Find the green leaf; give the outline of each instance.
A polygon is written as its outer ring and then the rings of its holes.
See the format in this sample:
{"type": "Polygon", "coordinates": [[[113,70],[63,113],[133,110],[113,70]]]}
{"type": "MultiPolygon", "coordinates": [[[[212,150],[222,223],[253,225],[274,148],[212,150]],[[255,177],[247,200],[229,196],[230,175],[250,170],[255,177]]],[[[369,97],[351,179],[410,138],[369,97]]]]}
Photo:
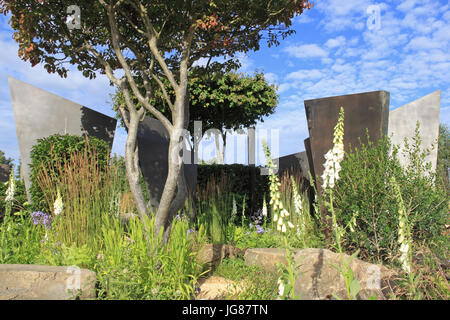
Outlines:
{"type": "Polygon", "coordinates": [[[352,298],[356,298],[356,297],[360,290],[360,283],[358,279],[353,279],[353,280],[350,285],[350,294],[352,298]]]}

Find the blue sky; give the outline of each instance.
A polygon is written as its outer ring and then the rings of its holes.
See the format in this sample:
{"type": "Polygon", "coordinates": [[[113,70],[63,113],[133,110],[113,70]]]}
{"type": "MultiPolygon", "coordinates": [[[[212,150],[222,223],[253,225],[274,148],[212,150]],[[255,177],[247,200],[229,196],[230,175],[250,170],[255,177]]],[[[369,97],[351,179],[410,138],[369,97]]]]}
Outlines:
{"type": "MultiPolygon", "coordinates": [[[[280,46],[268,48],[263,42],[260,51],[239,56],[243,66],[239,71],[252,75],[255,70],[263,71],[270,82],[278,85],[280,98],[276,112],[256,127],[257,137],[265,132],[278,132],[279,147],[272,150],[281,156],[304,150],[303,141],[308,135],[303,100],[378,90],[390,91],[390,110],[394,109],[437,90],[441,89],[441,107],[440,122],[450,125],[450,1],[440,0],[388,0],[377,2],[366,0],[313,0],[314,8],[295,18],[293,24],[296,34],[281,41],[280,46]],[[380,13],[380,19],[372,19],[377,9],[380,13]]],[[[74,68],[65,80],[54,74],[48,74],[40,65],[33,67],[17,58],[17,44],[12,39],[13,32],[8,23],[8,17],[0,16],[0,149],[17,162],[19,153],[7,77],[11,76],[113,117],[109,95],[114,92],[106,76],[99,76],[94,80],[86,79],[74,68]]],[[[245,136],[237,134],[229,137],[226,158],[227,163],[246,163],[245,136]]],[[[112,151],[123,155],[126,136],[124,128],[117,128],[112,151]]],[[[200,158],[208,159],[214,156],[213,144],[205,142],[200,152],[200,158]]],[[[260,145],[257,145],[257,163],[263,162],[260,145]]]]}

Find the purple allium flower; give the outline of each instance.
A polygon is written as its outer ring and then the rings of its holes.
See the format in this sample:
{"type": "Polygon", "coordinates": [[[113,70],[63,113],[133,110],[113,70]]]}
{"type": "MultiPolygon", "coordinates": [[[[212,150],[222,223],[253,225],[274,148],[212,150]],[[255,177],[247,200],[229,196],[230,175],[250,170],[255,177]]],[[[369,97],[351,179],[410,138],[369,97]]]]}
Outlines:
{"type": "Polygon", "coordinates": [[[194,233],[196,231],[193,229],[188,229],[187,231],[187,235],[188,237],[190,233],[194,233]]]}

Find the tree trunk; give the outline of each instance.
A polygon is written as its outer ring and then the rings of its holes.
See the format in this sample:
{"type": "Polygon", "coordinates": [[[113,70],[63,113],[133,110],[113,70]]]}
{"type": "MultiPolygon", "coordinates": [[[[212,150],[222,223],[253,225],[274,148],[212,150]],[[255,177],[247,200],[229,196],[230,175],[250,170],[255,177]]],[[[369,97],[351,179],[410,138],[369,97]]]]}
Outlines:
{"type": "Polygon", "coordinates": [[[129,119],[128,132],[125,151],[126,171],[127,176],[131,192],[132,192],[141,221],[144,221],[143,218],[147,213],[147,209],[140,182],[140,172],[138,162],[138,157],[137,134],[140,117],[145,110],[141,109],[137,112],[133,112],[129,113],[130,117],[129,119]]]}
{"type": "Polygon", "coordinates": [[[224,163],[225,155],[226,143],[227,131],[226,129],[224,133],[222,133],[223,144],[222,155],[222,163],[224,163]]]}
{"type": "Polygon", "coordinates": [[[174,213],[180,205],[182,195],[184,180],[184,170],[181,170],[183,164],[181,154],[183,146],[183,132],[185,121],[186,97],[187,86],[183,89],[178,90],[177,98],[175,102],[173,114],[172,113],[174,125],[172,132],[169,132],[170,136],[168,155],[168,173],[166,181],[160,201],[159,207],[156,215],[155,230],[155,236],[157,236],[162,228],[164,228],[164,241],[167,242],[170,222],[172,221],[174,213]],[[177,185],[180,185],[179,194],[175,197],[177,189],[177,185]],[[179,177],[181,172],[183,173],[183,177],[179,177]],[[175,200],[173,204],[171,202],[175,200]]]}
{"type": "MultiPolygon", "coordinates": [[[[168,217],[165,223],[164,227],[163,240],[165,244],[168,241],[173,220],[178,211],[184,206],[186,198],[188,195],[186,179],[184,169],[184,165],[182,162],[180,169],[177,184],[176,192],[175,197],[171,204],[168,217]]],[[[184,107],[185,117],[184,115],[185,120],[183,124],[183,128],[187,130],[189,123],[189,97],[187,92],[185,99],[184,107]]],[[[184,146],[185,142],[186,141],[182,141],[181,146],[184,146]]]]}
{"type": "Polygon", "coordinates": [[[216,160],[217,164],[223,164],[223,160],[221,156],[220,145],[219,136],[219,132],[216,130],[214,130],[215,143],[216,149],[216,160]]]}

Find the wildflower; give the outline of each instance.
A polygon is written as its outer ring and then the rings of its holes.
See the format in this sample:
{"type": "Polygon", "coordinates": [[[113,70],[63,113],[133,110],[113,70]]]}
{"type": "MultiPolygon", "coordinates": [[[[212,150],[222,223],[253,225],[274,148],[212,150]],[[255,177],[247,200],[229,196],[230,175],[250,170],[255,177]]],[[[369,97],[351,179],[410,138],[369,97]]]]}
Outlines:
{"type": "Polygon", "coordinates": [[[288,221],[288,226],[293,229],[294,228],[296,227],[290,222],[292,221],[288,221]]]}
{"type": "Polygon", "coordinates": [[[43,212],[39,211],[38,211],[31,213],[31,215],[32,223],[35,225],[42,225],[46,227],[47,229],[51,229],[52,219],[52,217],[43,212]]]}
{"type": "Polygon", "coordinates": [[[399,219],[398,238],[398,242],[400,246],[399,250],[401,254],[399,259],[402,264],[402,269],[409,273],[411,272],[411,252],[410,248],[411,240],[411,236],[408,224],[406,209],[401,195],[400,188],[394,176],[391,179],[391,183],[394,189],[394,194],[399,208],[398,211],[399,219]]]}
{"type": "Polygon", "coordinates": [[[11,202],[14,200],[15,186],[15,180],[14,176],[13,169],[11,169],[10,178],[8,183],[8,188],[6,192],[5,202],[11,202]]]}
{"type": "Polygon", "coordinates": [[[233,197],[232,211],[231,215],[233,219],[237,214],[237,207],[236,202],[234,196],[233,197]]]}
{"type": "Polygon", "coordinates": [[[278,279],[277,284],[279,285],[278,288],[278,292],[279,296],[283,296],[284,294],[285,287],[283,281],[280,279],[278,279]]]}
{"type": "Polygon", "coordinates": [[[97,259],[101,260],[104,259],[104,255],[101,253],[100,252],[97,256],[97,259]]]}
{"type": "Polygon", "coordinates": [[[267,207],[265,197],[263,198],[263,202],[262,215],[265,217],[267,217],[267,207]]]}
{"type": "Polygon", "coordinates": [[[322,187],[324,189],[330,188],[334,188],[335,183],[339,178],[339,173],[341,169],[340,163],[344,157],[344,146],[343,142],[344,130],[344,112],[343,107],[341,107],[338,122],[334,129],[333,148],[328,151],[325,155],[326,161],[324,165],[324,171],[322,177],[323,182],[322,187]]]}
{"type": "Polygon", "coordinates": [[[255,231],[259,234],[264,234],[265,230],[264,232],[264,229],[259,225],[256,226],[257,231],[255,231]]]}
{"type": "Polygon", "coordinates": [[[63,204],[62,199],[59,188],[58,187],[57,196],[57,197],[54,203],[54,212],[55,216],[60,215],[63,209],[63,204]]]}
{"type": "Polygon", "coordinates": [[[281,231],[284,233],[286,233],[286,226],[284,223],[281,228],[281,231]]]}
{"type": "Polygon", "coordinates": [[[194,230],[192,229],[188,229],[187,232],[186,236],[189,236],[189,234],[194,232],[194,230]]]}

